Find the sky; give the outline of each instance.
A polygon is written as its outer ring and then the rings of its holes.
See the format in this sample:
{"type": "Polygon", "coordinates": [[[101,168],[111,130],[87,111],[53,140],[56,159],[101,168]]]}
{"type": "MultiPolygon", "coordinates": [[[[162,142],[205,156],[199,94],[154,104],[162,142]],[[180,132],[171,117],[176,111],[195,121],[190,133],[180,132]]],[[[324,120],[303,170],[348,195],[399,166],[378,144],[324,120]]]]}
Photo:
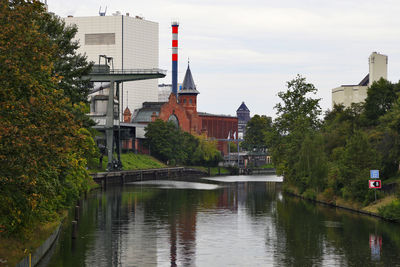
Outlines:
{"type": "Polygon", "coordinates": [[[278,92],[287,90],[286,82],[292,80],[299,74],[304,77],[318,89],[317,98],[321,98],[320,105],[323,111],[331,109],[331,89],[344,84],[358,84],[368,72],[368,56],[375,51],[388,56],[388,80],[394,82],[400,80],[400,0],[394,0],[247,0],[143,0],[139,1],[107,0],[48,0],[49,11],[63,17],[70,15],[77,16],[98,16],[99,8],[107,6],[107,16],[119,10],[122,14],[139,15],[148,20],[159,23],[159,67],[168,71],[166,78],[160,79],[158,83],[171,83],[171,21],[176,19],[180,22],[179,31],[179,82],[183,81],[188,59],[197,88],[200,92],[198,99],[198,111],[219,114],[236,115],[237,109],[244,100],[252,115],[256,114],[276,117],[274,107],[279,101],[278,92]]]}

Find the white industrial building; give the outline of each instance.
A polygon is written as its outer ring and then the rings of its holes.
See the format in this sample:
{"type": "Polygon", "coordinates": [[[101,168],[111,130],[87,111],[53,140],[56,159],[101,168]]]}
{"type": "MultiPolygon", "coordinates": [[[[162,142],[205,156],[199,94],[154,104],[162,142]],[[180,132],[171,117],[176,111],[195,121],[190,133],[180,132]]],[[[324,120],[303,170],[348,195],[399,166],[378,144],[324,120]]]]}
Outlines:
{"type": "MultiPolygon", "coordinates": [[[[86,53],[88,60],[98,64],[99,60],[99,55],[105,55],[113,58],[113,66],[115,70],[148,69],[158,69],[159,63],[159,30],[158,23],[146,20],[137,16],[133,17],[128,14],[122,15],[118,12],[111,16],[69,17],[65,18],[66,25],[75,24],[78,28],[78,32],[75,37],[80,43],[79,53],[86,53]]],[[[147,80],[128,82],[123,83],[120,97],[121,103],[121,111],[128,107],[131,111],[141,107],[144,101],[158,101],[158,79],[147,80]]]]}
{"type": "Polygon", "coordinates": [[[365,77],[359,84],[355,85],[343,85],[339,87],[332,89],[332,107],[336,104],[342,104],[346,107],[350,107],[352,103],[359,103],[364,102],[367,96],[367,91],[369,86],[371,86],[374,81],[377,81],[381,78],[387,79],[387,74],[388,56],[380,54],[374,51],[369,58],[369,73],[365,77]]]}

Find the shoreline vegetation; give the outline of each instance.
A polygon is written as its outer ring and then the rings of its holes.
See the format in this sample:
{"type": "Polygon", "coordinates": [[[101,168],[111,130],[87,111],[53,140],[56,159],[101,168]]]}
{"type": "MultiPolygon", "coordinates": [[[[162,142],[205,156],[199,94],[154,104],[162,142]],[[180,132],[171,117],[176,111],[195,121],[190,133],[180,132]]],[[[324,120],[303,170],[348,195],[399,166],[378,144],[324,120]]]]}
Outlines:
{"type": "Polygon", "coordinates": [[[295,79],[287,82],[287,90],[283,91],[278,94],[282,101],[275,106],[277,116],[272,123],[271,119],[265,122],[263,128],[267,129],[258,142],[269,148],[278,175],[284,176],[285,187],[293,193],[307,199],[334,203],[357,210],[373,212],[389,220],[400,221],[400,145],[400,83],[392,83],[383,79],[373,83],[368,89],[365,103],[352,104],[349,108],[342,105],[336,105],[323,116],[319,103],[320,99],[316,99],[311,96],[318,91],[313,84],[307,83],[305,78],[298,75],[295,79]],[[379,170],[383,188],[379,190],[369,188],[370,170],[379,170]]]}
{"type": "Polygon", "coordinates": [[[327,200],[322,193],[315,198],[311,198],[299,193],[298,189],[292,186],[284,186],[283,190],[286,194],[319,204],[342,209],[366,215],[375,217],[397,223],[400,221],[389,217],[386,217],[379,211],[383,208],[391,204],[392,202],[397,200],[396,196],[392,195],[389,195],[375,201],[366,206],[364,206],[360,203],[348,201],[340,197],[333,200],[327,200]]]}

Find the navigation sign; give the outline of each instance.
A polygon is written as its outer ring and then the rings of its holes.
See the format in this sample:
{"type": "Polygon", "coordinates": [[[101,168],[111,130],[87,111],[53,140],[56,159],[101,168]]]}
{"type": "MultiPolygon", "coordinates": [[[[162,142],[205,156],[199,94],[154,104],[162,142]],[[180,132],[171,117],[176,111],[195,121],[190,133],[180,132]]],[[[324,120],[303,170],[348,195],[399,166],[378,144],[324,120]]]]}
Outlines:
{"type": "Polygon", "coordinates": [[[381,180],[369,180],[369,188],[381,188],[381,180]]]}
{"type": "Polygon", "coordinates": [[[373,179],[379,179],[379,170],[370,170],[370,178],[373,179]]]}

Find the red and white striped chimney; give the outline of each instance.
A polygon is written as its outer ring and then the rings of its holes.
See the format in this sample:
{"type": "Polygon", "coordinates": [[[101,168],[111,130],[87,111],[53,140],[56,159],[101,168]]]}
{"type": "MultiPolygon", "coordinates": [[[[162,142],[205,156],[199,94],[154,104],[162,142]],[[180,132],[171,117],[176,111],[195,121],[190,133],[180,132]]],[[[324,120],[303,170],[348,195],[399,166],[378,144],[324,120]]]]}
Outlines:
{"type": "Polygon", "coordinates": [[[175,21],[174,20],[171,24],[172,28],[172,93],[173,93],[177,96],[178,70],[178,32],[179,22],[175,21]]]}

